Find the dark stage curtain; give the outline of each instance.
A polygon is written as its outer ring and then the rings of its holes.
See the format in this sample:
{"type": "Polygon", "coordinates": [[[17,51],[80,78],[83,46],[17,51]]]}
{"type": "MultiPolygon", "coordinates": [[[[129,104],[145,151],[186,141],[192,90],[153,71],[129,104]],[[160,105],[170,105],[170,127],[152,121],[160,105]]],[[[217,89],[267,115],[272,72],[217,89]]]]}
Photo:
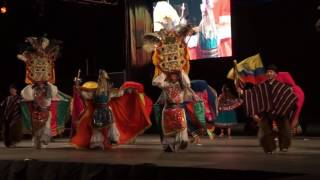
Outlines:
{"type": "Polygon", "coordinates": [[[149,9],[152,9],[152,2],[147,1],[143,0],[126,0],[125,6],[126,13],[127,35],[126,41],[127,49],[126,47],[127,53],[127,67],[129,68],[140,67],[147,64],[151,62],[151,54],[144,51],[142,47],[143,45],[143,35],[148,32],[152,32],[153,30],[152,14],[149,9]]]}

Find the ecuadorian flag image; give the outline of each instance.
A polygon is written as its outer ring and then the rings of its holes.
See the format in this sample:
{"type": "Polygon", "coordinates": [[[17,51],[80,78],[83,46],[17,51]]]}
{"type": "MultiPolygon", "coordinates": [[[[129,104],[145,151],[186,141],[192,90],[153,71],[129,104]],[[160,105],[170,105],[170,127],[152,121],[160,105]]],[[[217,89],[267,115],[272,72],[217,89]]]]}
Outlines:
{"type": "Polygon", "coordinates": [[[265,80],[266,79],[265,74],[265,70],[259,53],[257,54],[249,57],[236,64],[236,71],[234,70],[235,68],[233,68],[228,72],[227,77],[229,79],[235,79],[239,78],[242,83],[248,83],[257,84],[265,80]]]}

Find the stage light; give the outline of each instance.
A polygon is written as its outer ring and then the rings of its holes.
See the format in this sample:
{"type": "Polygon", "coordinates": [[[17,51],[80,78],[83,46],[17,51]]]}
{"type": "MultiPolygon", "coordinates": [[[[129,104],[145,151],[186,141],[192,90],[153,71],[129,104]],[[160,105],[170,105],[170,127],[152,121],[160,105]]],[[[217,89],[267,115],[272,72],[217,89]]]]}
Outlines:
{"type": "Polygon", "coordinates": [[[7,1],[5,0],[0,0],[0,14],[6,14],[8,10],[7,3],[7,1]]]}
{"type": "Polygon", "coordinates": [[[3,14],[7,13],[7,8],[8,7],[4,6],[0,8],[0,13],[3,14]]]}

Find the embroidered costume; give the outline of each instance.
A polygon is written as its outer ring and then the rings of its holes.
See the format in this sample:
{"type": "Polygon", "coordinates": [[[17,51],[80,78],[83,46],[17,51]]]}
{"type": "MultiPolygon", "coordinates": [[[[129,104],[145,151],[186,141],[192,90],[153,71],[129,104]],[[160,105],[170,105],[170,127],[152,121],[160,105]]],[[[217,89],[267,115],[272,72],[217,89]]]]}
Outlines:
{"type": "Polygon", "coordinates": [[[152,84],[162,89],[163,91],[156,104],[157,108],[156,116],[158,125],[161,129],[161,137],[164,150],[170,152],[186,148],[188,143],[188,134],[195,136],[197,136],[202,132],[205,127],[205,115],[203,102],[198,98],[191,88],[190,80],[187,74],[188,74],[190,67],[189,60],[189,56],[186,44],[184,41],[186,35],[191,31],[190,26],[183,27],[172,27],[161,30],[157,32],[145,35],[144,39],[145,43],[144,48],[147,50],[154,50],[152,59],[155,66],[155,72],[152,84]],[[198,101],[192,105],[192,116],[187,109],[188,103],[192,103],[198,101]]]}
{"type": "Polygon", "coordinates": [[[101,71],[98,83],[92,82],[85,82],[80,88],[80,93],[74,93],[74,95],[81,95],[81,97],[75,97],[72,99],[82,99],[84,106],[74,103],[73,111],[81,113],[79,114],[71,113],[80,119],[75,121],[77,125],[76,132],[71,141],[76,148],[94,148],[109,149],[113,145],[127,143],[143,132],[152,125],[145,109],[145,105],[137,92],[125,93],[123,89],[113,91],[108,83],[107,73],[105,71],[101,71]],[[83,108],[82,110],[77,109],[75,108],[83,108]]]}
{"type": "Polygon", "coordinates": [[[25,40],[33,46],[26,50],[22,54],[18,54],[17,57],[26,63],[26,76],[25,81],[28,85],[21,91],[21,96],[24,98],[21,104],[24,121],[24,127],[27,129],[32,129],[34,147],[39,148],[43,145],[47,145],[51,137],[63,132],[64,128],[64,122],[68,116],[69,97],[59,92],[56,86],[54,85],[55,81],[54,63],[59,54],[61,42],[54,40],[50,40],[44,37],[29,37],[25,40]]]}

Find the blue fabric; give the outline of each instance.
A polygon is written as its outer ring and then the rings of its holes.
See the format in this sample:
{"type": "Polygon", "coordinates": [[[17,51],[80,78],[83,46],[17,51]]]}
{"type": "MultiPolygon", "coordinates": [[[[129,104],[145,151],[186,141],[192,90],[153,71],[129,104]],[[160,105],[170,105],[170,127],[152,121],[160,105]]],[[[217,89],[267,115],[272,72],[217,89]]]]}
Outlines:
{"type": "Polygon", "coordinates": [[[201,49],[206,50],[216,49],[217,47],[217,39],[215,38],[210,38],[212,39],[205,38],[203,34],[200,31],[200,45],[201,49]]]}
{"type": "Polygon", "coordinates": [[[92,122],[91,123],[92,127],[97,128],[103,128],[113,123],[113,119],[112,114],[107,105],[108,100],[108,96],[104,95],[98,95],[94,96],[94,104],[96,105],[95,110],[93,116],[92,122]]]}
{"type": "Polygon", "coordinates": [[[245,69],[240,72],[239,73],[240,76],[257,76],[265,74],[265,69],[264,67],[261,67],[257,68],[255,70],[251,71],[245,69]]]}
{"type": "Polygon", "coordinates": [[[106,95],[95,95],[94,98],[94,104],[106,104],[108,101],[108,96],[106,95]]]}
{"type": "Polygon", "coordinates": [[[103,128],[109,125],[114,122],[113,121],[112,114],[109,109],[105,108],[96,108],[94,112],[92,122],[91,124],[93,128],[103,128]]]}
{"type": "Polygon", "coordinates": [[[191,88],[196,92],[201,92],[207,89],[208,85],[206,81],[204,80],[192,80],[191,83],[191,88]]]}
{"type": "Polygon", "coordinates": [[[215,120],[215,124],[216,126],[225,127],[231,126],[237,124],[237,118],[235,110],[230,110],[232,111],[226,111],[220,112],[216,121],[215,120]]]}
{"type": "Polygon", "coordinates": [[[208,100],[209,105],[211,106],[213,110],[216,110],[217,108],[217,104],[216,104],[218,96],[217,98],[217,94],[214,94],[210,88],[211,87],[207,86],[208,100]]]}

